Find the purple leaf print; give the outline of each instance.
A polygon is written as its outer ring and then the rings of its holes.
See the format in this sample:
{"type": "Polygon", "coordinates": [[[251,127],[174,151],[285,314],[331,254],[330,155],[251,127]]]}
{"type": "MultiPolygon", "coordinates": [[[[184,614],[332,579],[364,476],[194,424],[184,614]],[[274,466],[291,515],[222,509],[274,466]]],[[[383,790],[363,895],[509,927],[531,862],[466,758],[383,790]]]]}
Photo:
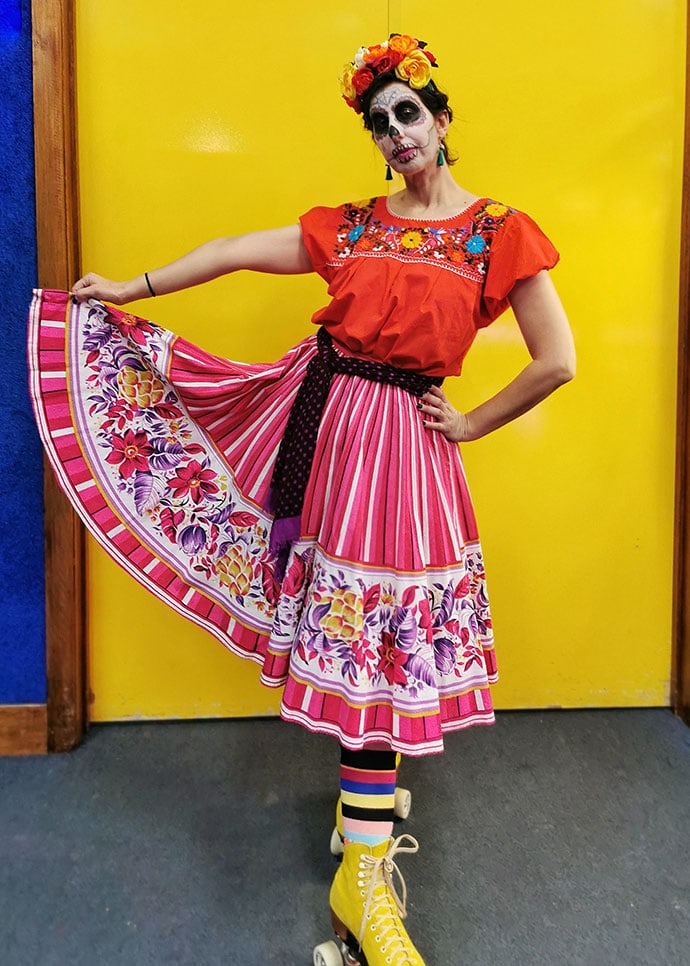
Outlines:
{"type": "Polygon", "coordinates": [[[104,396],[96,395],[87,397],[87,401],[93,404],[89,410],[89,414],[92,415],[107,408],[108,404],[108,400],[104,396]]]}
{"type": "Polygon", "coordinates": [[[446,588],[444,592],[439,610],[434,621],[434,626],[439,627],[445,624],[451,616],[454,603],[454,597],[453,586],[451,582],[446,588]]]}
{"type": "Polygon", "coordinates": [[[184,449],[181,444],[174,442],[170,442],[165,439],[155,437],[152,441],[153,452],[149,457],[149,463],[152,468],[158,470],[165,470],[172,469],[178,465],[183,459],[185,454],[184,449]]]}
{"type": "Polygon", "coordinates": [[[108,312],[105,306],[100,303],[89,306],[88,313],[88,318],[90,322],[94,317],[99,321],[104,322],[108,317],[108,312]]]}
{"type": "Polygon", "coordinates": [[[330,609],[330,603],[324,603],[326,604],[321,604],[314,607],[312,613],[312,617],[315,624],[320,625],[321,620],[327,615],[330,609]]]}
{"type": "Polygon", "coordinates": [[[153,474],[145,472],[136,472],[134,480],[134,494],[135,506],[138,514],[141,515],[148,509],[153,509],[159,502],[161,493],[164,488],[164,484],[157,482],[153,474]]]}
{"type": "Polygon", "coordinates": [[[117,346],[113,350],[112,357],[114,366],[120,369],[126,366],[138,371],[146,371],[147,366],[133,353],[129,347],[125,345],[117,346]]]}
{"type": "Polygon", "coordinates": [[[456,659],[456,654],[453,642],[447,638],[440,638],[433,641],[435,664],[440,673],[447,674],[452,672],[456,659]]]}
{"type": "Polygon", "coordinates": [[[83,345],[87,351],[97,351],[104,347],[108,342],[112,335],[109,325],[102,325],[97,327],[93,330],[85,337],[83,345]]]}
{"type": "Polygon", "coordinates": [[[99,380],[104,391],[109,388],[112,390],[111,397],[114,398],[118,396],[117,377],[119,370],[110,363],[106,361],[101,364],[98,372],[99,380]]]}
{"type": "Polygon", "coordinates": [[[220,510],[209,513],[207,517],[209,522],[221,525],[227,522],[233,510],[234,504],[230,503],[222,507],[220,510]]]}
{"type": "Polygon", "coordinates": [[[180,531],[178,535],[178,543],[187,554],[191,556],[197,553],[204,547],[206,540],[206,533],[203,528],[197,525],[189,525],[180,531]]]}
{"type": "Polygon", "coordinates": [[[320,631],[314,635],[310,643],[313,653],[328,653],[332,647],[331,643],[323,632],[320,631]]]}
{"type": "Polygon", "coordinates": [[[418,632],[417,624],[412,614],[407,608],[397,606],[391,622],[391,629],[395,635],[396,641],[396,645],[402,650],[408,650],[415,644],[418,632]]]}
{"type": "Polygon", "coordinates": [[[413,654],[408,657],[406,664],[406,669],[410,676],[425,683],[430,686],[435,686],[436,682],[436,675],[433,668],[430,663],[418,654],[413,654]]]}

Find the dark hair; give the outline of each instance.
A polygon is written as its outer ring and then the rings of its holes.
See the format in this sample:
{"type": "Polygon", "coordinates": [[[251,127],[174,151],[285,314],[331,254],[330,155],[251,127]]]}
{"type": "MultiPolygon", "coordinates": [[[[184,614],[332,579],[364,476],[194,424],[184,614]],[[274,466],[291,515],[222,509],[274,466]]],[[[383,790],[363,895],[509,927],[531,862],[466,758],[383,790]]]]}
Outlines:
{"type": "MultiPolygon", "coordinates": [[[[450,123],[453,119],[453,112],[449,104],[448,95],[437,87],[432,79],[426,86],[415,91],[434,118],[445,112],[448,116],[450,123]]],[[[372,131],[373,127],[369,111],[371,101],[376,93],[391,83],[401,82],[394,70],[377,75],[365,92],[361,96],[360,101],[364,126],[367,130],[372,131]]],[[[450,155],[447,145],[443,141],[442,148],[448,165],[454,164],[458,159],[450,155]]]]}

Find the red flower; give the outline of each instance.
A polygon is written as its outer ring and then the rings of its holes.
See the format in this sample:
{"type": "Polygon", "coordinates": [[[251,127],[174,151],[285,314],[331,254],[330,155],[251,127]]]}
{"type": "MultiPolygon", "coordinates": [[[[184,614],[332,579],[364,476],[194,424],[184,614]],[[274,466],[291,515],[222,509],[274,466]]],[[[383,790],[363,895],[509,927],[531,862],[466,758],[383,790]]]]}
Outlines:
{"type": "Polygon", "coordinates": [[[301,555],[295,554],[288,570],[286,574],[281,588],[283,593],[289,596],[297,596],[303,585],[306,575],[306,568],[304,560],[301,555]]]}
{"type": "Polygon", "coordinates": [[[149,471],[148,457],[153,453],[153,448],[149,443],[145,432],[134,433],[130,428],[122,438],[113,434],[111,440],[112,449],[106,460],[109,464],[119,465],[120,476],[127,479],[137,471],[149,471]]]}
{"type": "Polygon", "coordinates": [[[357,94],[361,96],[370,86],[374,79],[374,75],[372,71],[367,68],[362,68],[356,72],[352,79],[352,82],[357,94]]]}
{"type": "Polygon", "coordinates": [[[343,94],[342,96],[346,103],[350,108],[354,109],[357,114],[362,114],[362,109],[359,100],[354,100],[349,98],[343,94]]]}
{"type": "Polygon", "coordinates": [[[175,497],[182,497],[190,494],[195,503],[200,503],[208,495],[214,495],[219,491],[219,487],[213,482],[217,475],[214,471],[202,468],[201,464],[193,459],[188,465],[177,470],[176,475],[169,480],[169,485],[175,492],[175,497]]]}
{"type": "Polygon", "coordinates": [[[402,55],[396,52],[391,51],[384,54],[374,61],[369,65],[376,73],[378,75],[393,70],[402,59],[402,55]]]}
{"type": "Polygon", "coordinates": [[[387,681],[391,685],[407,683],[407,677],[404,667],[407,660],[407,654],[395,647],[395,636],[389,632],[382,632],[382,644],[379,650],[379,658],[378,671],[383,673],[387,681]]]}
{"type": "Polygon", "coordinates": [[[128,313],[120,313],[110,315],[112,320],[120,331],[125,337],[129,337],[140,346],[144,346],[146,342],[144,333],[152,333],[154,330],[150,324],[144,320],[128,313]]]}

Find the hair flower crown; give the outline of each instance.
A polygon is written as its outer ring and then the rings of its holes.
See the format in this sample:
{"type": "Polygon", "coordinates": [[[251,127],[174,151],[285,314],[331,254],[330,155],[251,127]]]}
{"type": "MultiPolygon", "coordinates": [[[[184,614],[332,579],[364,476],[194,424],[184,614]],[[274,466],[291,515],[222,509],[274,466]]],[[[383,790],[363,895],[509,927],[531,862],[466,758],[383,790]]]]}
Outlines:
{"type": "Polygon", "coordinates": [[[431,67],[438,67],[435,56],[426,49],[426,43],[404,34],[391,34],[388,41],[369,47],[360,47],[356,54],[352,63],[346,66],[341,78],[343,97],[349,107],[353,108],[358,114],[362,113],[361,98],[377,76],[394,70],[397,78],[418,90],[426,86],[431,81],[431,67]]]}

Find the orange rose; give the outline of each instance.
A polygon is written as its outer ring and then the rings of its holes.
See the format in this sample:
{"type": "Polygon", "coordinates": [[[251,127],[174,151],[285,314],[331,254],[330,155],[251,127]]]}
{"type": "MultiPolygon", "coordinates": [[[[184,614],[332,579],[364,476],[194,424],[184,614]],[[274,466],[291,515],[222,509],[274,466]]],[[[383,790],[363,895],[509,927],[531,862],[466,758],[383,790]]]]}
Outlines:
{"type": "Polygon", "coordinates": [[[389,49],[398,52],[404,56],[418,49],[418,43],[416,39],[408,35],[397,35],[390,38],[388,45],[389,49]]]}
{"type": "Polygon", "coordinates": [[[387,54],[388,50],[387,46],[381,44],[377,44],[369,48],[363,56],[364,64],[370,65],[381,57],[387,54]]]}
{"type": "Polygon", "coordinates": [[[431,66],[428,59],[421,50],[414,50],[406,56],[396,68],[396,75],[402,80],[408,83],[411,88],[416,89],[420,89],[426,86],[431,79],[431,66]]]}

